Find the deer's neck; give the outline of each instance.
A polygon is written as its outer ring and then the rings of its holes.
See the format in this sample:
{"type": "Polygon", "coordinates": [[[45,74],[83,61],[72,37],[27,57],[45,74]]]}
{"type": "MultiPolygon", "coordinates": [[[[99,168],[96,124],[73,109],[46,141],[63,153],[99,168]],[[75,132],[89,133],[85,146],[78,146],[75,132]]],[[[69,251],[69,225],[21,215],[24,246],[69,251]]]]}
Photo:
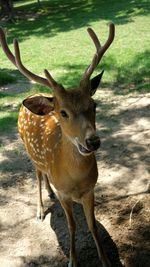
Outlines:
{"type": "Polygon", "coordinates": [[[83,192],[91,189],[95,185],[97,178],[98,174],[97,171],[97,167],[94,153],[88,156],[85,156],[81,155],[76,147],[69,139],[62,135],[62,139],[60,141],[59,148],[56,152],[55,157],[55,164],[53,165],[51,170],[52,174],[52,182],[56,189],[60,192],[64,192],[68,194],[72,192],[71,194],[75,194],[73,192],[83,193],[83,192]],[[77,184],[80,184],[80,190],[77,185],[77,184]]]}

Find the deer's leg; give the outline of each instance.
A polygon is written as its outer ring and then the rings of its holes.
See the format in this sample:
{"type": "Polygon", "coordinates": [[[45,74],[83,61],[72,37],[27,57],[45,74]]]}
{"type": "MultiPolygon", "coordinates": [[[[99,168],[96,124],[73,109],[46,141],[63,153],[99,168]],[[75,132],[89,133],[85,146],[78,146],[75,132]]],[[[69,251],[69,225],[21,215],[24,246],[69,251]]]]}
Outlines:
{"type": "Polygon", "coordinates": [[[55,195],[51,187],[49,182],[48,177],[46,174],[43,174],[43,176],[45,183],[45,188],[47,189],[48,195],[51,199],[55,199],[55,195]]]}
{"type": "Polygon", "coordinates": [[[99,239],[97,226],[96,223],[94,212],[94,192],[92,191],[84,196],[82,200],[83,207],[87,222],[89,229],[91,232],[97,248],[98,255],[102,263],[102,266],[105,267],[111,267],[111,265],[103,249],[99,239]]]}
{"type": "Polygon", "coordinates": [[[37,209],[37,219],[43,221],[44,217],[44,210],[42,198],[42,172],[40,170],[36,169],[36,174],[38,186],[38,194],[37,209]]]}
{"type": "Polygon", "coordinates": [[[77,267],[76,255],[75,248],[75,233],[76,227],[75,222],[73,217],[72,208],[72,202],[69,198],[69,200],[59,199],[63,208],[64,209],[68,224],[68,227],[70,235],[70,257],[68,267],[77,267]]]}

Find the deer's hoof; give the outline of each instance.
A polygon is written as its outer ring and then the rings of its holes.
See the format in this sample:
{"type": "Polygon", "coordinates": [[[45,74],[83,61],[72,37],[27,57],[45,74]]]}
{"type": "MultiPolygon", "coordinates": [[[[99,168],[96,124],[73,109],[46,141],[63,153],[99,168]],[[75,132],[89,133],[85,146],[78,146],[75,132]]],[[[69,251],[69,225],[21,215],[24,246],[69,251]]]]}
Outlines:
{"type": "Polygon", "coordinates": [[[44,216],[37,216],[36,218],[38,222],[42,222],[44,220],[44,216]]]}
{"type": "Polygon", "coordinates": [[[49,200],[56,200],[56,198],[54,192],[52,192],[47,196],[51,199],[49,200]]]}
{"type": "Polygon", "coordinates": [[[43,210],[39,212],[37,212],[37,217],[36,217],[38,222],[42,222],[45,218],[45,215],[43,210]]]}
{"type": "Polygon", "coordinates": [[[72,261],[70,261],[68,265],[68,267],[77,267],[77,264],[72,261]]]}
{"type": "Polygon", "coordinates": [[[105,267],[111,267],[112,266],[108,258],[107,258],[106,262],[103,262],[102,266],[105,267]]]}

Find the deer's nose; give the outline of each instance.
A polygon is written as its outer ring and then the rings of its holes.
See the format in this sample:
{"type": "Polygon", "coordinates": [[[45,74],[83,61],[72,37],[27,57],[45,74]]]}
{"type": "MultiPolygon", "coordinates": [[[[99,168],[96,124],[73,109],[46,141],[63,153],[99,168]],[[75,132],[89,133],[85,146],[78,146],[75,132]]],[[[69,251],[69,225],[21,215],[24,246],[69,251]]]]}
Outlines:
{"type": "Polygon", "coordinates": [[[100,147],[101,141],[100,143],[100,138],[99,137],[94,135],[95,136],[92,136],[86,139],[86,143],[87,147],[90,151],[94,151],[98,149],[100,147]]]}

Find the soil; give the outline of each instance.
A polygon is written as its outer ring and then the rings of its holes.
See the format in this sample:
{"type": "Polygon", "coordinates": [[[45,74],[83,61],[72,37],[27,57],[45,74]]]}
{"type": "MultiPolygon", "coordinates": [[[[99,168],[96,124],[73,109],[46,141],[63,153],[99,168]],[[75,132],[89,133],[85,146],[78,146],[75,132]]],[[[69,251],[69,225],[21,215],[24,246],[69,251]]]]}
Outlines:
{"type": "MultiPolygon", "coordinates": [[[[150,215],[149,211],[150,195],[150,94],[116,96],[109,88],[105,88],[95,95],[98,103],[97,114],[97,128],[101,137],[102,147],[97,153],[97,159],[99,171],[99,178],[95,190],[95,211],[100,238],[113,266],[138,267],[150,267],[150,226],[149,221],[150,215]]],[[[26,153],[16,128],[12,132],[1,136],[0,170],[0,203],[1,207],[0,212],[1,241],[0,250],[0,267],[63,267],[67,266],[69,253],[69,239],[66,221],[64,213],[58,201],[48,199],[46,188],[43,187],[44,202],[46,211],[46,216],[43,222],[36,221],[36,203],[37,187],[34,169],[26,153]]],[[[74,204],[74,213],[77,223],[76,244],[78,259],[78,266],[94,267],[101,266],[99,262],[95,245],[87,227],[82,208],[79,204],[74,204]]]]}

